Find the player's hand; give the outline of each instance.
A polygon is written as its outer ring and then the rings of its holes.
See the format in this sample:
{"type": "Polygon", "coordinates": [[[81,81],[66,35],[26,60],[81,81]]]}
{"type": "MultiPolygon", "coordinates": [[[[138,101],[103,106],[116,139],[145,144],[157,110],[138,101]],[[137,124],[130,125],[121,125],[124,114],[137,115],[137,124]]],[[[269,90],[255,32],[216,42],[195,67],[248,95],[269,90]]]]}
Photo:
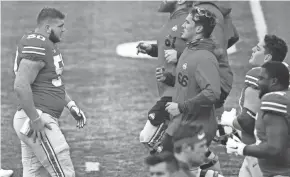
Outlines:
{"type": "Polygon", "coordinates": [[[68,103],[68,107],[71,114],[75,119],[77,122],[77,127],[79,128],[83,128],[85,126],[87,119],[83,111],[77,107],[74,101],[70,101],[72,102],[68,103]]]}
{"type": "Polygon", "coordinates": [[[152,49],[152,48],[151,44],[141,42],[137,45],[136,49],[137,47],[137,55],[140,53],[148,54],[152,49]]]}
{"type": "Polygon", "coordinates": [[[164,50],[165,54],[165,58],[168,63],[177,63],[178,62],[177,57],[177,51],[173,49],[168,49],[170,50],[164,50]]]}
{"type": "Polygon", "coordinates": [[[164,75],[165,71],[164,67],[159,67],[161,68],[156,68],[156,77],[157,81],[162,82],[166,79],[166,76],[164,75]]]}
{"type": "Polygon", "coordinates": [[[178,107],[178,103],[171,102],[167,102],[165,110],[170,114],[173,116],[176,116],[180,114],[180,111],[178,107]]]}
{"type": "Polygon", "coordinates": [[[221,117],[221,119],[220,124],[225,126],[229,126],[233,127],[233,122],[235,118],[236,120],[236,109],[233,108],[231,111],[224,111],[221,117]]]}
{"type": "Polygon", "coordinates": [[[232,154],[239,155],[243,156],[243,151],[246,145],[240,141],[240,139],[233,135],[232,138],[229,138],[226,145],[226,149],[228,154],[232,154]]]}
{"type": "Polygon", "coordinates": [[[30,122],[30,126],[31,132],[28,136],[27,134],[28,137],[32,137],[34,143],[35,143],[37,138],[40,140],[45,142],[47,139],[45,131],[45,128],[49,128],[47,129],[52,130],[51,126],[41,118],[42,114],[40,114],[38,119],[32,120],[28,121],[30,122]]]}

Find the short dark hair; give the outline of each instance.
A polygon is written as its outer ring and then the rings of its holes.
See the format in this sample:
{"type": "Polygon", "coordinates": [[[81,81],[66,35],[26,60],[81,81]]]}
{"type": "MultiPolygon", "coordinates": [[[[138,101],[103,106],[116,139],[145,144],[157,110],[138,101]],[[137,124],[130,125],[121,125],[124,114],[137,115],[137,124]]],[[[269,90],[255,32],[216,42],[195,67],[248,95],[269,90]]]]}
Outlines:
{"type": "Polygon", "coordinates": [[[286,42],[282,39],[276,36],[277,35],[273,35],[267,34],[269,35],[265,35],[264,40],[265,44],[264,49],[265,47],[265,52],[272,55],[272,61],[278,61],[282,62],[285,58],[287,54],[288,50],[288,48],[286,42]]]}
{"type": "Polygon", "coordinates": [[[284,63],[275,61],[271,61],[267,62],[260,67],[265,68],[266,71],[270,78],[276,78],[281,85],[282,85],[284,89],[287,89],[289,85],[289,71],[287,67],[284,63]]]}
{"type": "Polygon", "coordinates": [[[37,19],[37,23],[38,25],[42,23],[44,21],[48,19],[64,19],[65,17],[65,15],[61,12],[58,10],[54,8],[53,8],[46,7],[42,9],[39,13],[37,19]]]}
{"type": "Polygon", "coordinates": [[[212,32],[215,27],[216,23],[216,18],[215,14],[206,9],[198,7],[193,7],[190,13],[192,16],[194,22],[198,25],[204,26],[203,27],[203,35],[205,38],[209,38],[211,36],[212,32]]]}
{"type": "Polygon", "coordinates": [[[179,167],[177,159],[174,156],[171,152],[165,151],[160,153],[148,156],[145,160],[145,163],[149,166],[153,166],[158,164],[164,162],[167,164],[167,167],[170,172],[174,172],[178,170],[179,167]]]}
{"type": "MultiPolygon", "coordinates": [[[[182,124],[176,131],[173,136],[172,140],[174,141],[172,142],[176,142],[183,139],[188,138],[192,138],[198,135],[203,129],[202,125],[188,124],[182,124]]],[[[174,147],[175,152],[180,153],[182,149],[181,150],[181,146],[177,147],[174,147]]],[[[193,149],[196,142],[190,142],[192,143],[187,145],[190,145],[193,149]]]]}

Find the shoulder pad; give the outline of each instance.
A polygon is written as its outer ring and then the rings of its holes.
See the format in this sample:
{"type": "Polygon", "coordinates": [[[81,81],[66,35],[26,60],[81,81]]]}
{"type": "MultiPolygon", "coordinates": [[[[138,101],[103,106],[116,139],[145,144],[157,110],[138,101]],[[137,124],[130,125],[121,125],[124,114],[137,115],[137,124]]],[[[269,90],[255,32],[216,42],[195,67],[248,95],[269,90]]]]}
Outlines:
{"type": "Polygon", "coordinates": [[[45,58],[44,58],[47,54],[48,44],[49,46],[48,40],[47,38],[39,34],[31,33],[30,34],[24,35],[21,40],[19,44],[21,58],[24,58],[34,60],[45,60],[45,58]]]}
{"type": "Polygon", "coordinates": [[[286,92],[282,91],[277,91],[279,92],[271,92],[264,95],[261,100],[261,110],[265,111],[269,111],[286,114],[288,113],[288,105],[290,101],[288,97],[286,92]]]}
{"type": "Polygon", "coordinates": [[[257,88],[258,86],[258,76],[260,72],[261,68],[262,67],[257,67],[253,68],[247,72],[245,78],[245,82],[246,86],[250,86],[254,88],[257,88]]]}
{"type": "Polygon", "coordinates": [[[21,40],[22,41],[20,41],[22,45],[29,45],[42,46],[47,45],[48,39],[42,35],[33,33],[29,33],[29,34],[24,35],[21,40]]]}

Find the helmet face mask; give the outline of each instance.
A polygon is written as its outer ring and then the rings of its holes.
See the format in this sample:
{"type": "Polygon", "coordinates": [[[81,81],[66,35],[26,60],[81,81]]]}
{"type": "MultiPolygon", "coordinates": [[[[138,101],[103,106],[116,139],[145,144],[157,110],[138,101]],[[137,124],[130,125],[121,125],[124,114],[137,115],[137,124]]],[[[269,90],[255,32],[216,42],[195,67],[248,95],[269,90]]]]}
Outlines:
{"type": "Polygon", "coordinates": [[[159,7],[158,12],[160,12],[169,13],[174,12],[177,2],[177,0],[163,0],[159,7]]]}

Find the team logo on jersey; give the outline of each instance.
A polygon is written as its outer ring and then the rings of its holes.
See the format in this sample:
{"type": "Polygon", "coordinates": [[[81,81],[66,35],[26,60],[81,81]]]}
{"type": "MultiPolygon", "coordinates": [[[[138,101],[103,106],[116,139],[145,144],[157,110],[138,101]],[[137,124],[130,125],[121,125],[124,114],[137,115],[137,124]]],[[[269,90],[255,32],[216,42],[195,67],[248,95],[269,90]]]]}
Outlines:
{"type": "Polygon", "coordinates": [[[155,118],[155,113],[151,113],[148,115],[149,119],[150,120],[154,120],[155,118]]]}
{"type": "Polygon", "coordinates": [[[185,71],[187,68],[187,63],[184,63],[182,67],[185,71]]]}
{"type": "Polygon", "coordinates": [[[172,32],[173,30],[174,32],[177,31],[178,27],[177,29],[177,25],[176,25],[172,28],[172,32]]]}

